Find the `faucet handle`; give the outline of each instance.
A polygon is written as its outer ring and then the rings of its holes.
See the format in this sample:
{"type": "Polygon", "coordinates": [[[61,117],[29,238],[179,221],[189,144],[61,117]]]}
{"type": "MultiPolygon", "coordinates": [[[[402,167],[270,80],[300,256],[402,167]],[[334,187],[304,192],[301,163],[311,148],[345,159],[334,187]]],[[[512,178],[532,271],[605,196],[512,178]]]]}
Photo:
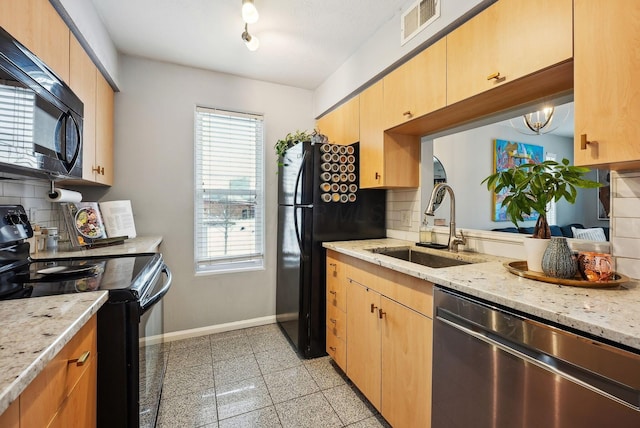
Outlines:
{"type": "Polygon", "coordinates": [[[461,242],[459,242],[463,245],[467,244],[466,243],[466,237],[464,235],[463,230],[458,231],[460,232],[460,238],[461,242]]]}

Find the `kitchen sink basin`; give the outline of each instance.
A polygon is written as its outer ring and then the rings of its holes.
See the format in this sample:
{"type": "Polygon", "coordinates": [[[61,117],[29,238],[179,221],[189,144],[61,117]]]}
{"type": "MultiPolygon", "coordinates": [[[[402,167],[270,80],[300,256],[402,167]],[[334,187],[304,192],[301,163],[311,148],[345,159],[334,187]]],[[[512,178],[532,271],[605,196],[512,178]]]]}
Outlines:
{"type": "Polygon", "coordinates": [[[440,268],[470,264],[472,262],[437,255],[430,253],[412,250],[411,248],[396,248],[394,249],[384,248],[382,249],[373,249],[372,252],[392,257],[433,268],[440,268]]]}

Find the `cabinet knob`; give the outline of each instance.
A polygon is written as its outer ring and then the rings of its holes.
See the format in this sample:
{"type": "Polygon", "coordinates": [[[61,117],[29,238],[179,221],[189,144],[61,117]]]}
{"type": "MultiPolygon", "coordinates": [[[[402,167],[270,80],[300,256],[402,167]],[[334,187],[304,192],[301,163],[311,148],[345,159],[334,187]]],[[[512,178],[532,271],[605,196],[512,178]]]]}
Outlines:
{"type": "Polygon", "coordinates": [[[336,324],[337,320],[336,322],[336,319],[330,318],[330,322],[334,324],[336,324]]]}
{"type": "Polygon", "coordinates": [[[335,263],[330,263],[329,266],[333,268],[333,271],[334,273],[337,272],[337,264],[335,263]]]}
{"type": "Polygon", "coordinates": [[[401,114],[407,118],[411,118],[412,116],[412,114],[410,110],[408,110],[404,112],[401,114]]]}
{"type": "Polygon", "coordinates": [[[581,134],[580,148],[581,150],[585,150],[587,149],[587,145],[597,143],[594,141],[588,141],[587,136],[586,134],[581,134]]]}
{"type": "Polygon", "coordinates": [[[68,360],[68,364],[71,364],[76,363],[77,366],[81,366],[85,364],[88,359],[90,355],[90,351],[86,351],[77,358],[68,360]]]}
{"type": "Polygon", "coordinates": [[[104,175],[104,167],[100,167],[98,164],[94,169],[92,166],[92,172],[96,172],[98,174],[104,175]]]}
{"type": "Polygon", "coordinates": [[[331,346],[330,345],[329,349],[334,352],[336,352],[336,348],[331,346]]]}
{"type": "Polygon", "coordinates": [[[384,312],[380,307],[379,311],[378,309],[379,317],[381,320],[385,314],[386,316],[386,312],[384,312]]]}
{"type": "Polygon", "coordinates": [[[331,294],[335,296],[337,293],[336,291],[332,290],[331,291],[330,289],[329,294],[331,294]]]}
{"type": "Polygon", "coordinates": [[[371,307],[371,313],[374,313],[375,309],[377,309],[377,305],[376,307],[372,302],[371,307]]]}
{"type": "Polygon", "coordinates": [[[381,176],[378,172],[375,172],[375,179],[378,180],[382,177],[381,176]]]}
{"type": "Polygon", "coordinates": [[[500,72],[496,72],[487,76],[487,80],[493,80],[495,79],[496,81],[505,80],[503,79],[505,78],[500,76],[500,72]]]}

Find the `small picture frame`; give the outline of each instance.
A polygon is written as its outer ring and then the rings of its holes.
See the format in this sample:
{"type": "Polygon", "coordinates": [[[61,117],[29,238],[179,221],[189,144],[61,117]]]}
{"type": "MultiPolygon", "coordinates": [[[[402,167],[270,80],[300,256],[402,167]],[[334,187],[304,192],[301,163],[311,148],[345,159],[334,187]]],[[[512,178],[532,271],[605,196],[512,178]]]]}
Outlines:
{"type": "Polygon", "coordinates": [[[597,218],[600,220],[609,220],[610,216],[610,205],[611,201],[610,194],[610,171],[608,170],[596,169],[596,181],[603,185],[597,189],[597,218]]]}

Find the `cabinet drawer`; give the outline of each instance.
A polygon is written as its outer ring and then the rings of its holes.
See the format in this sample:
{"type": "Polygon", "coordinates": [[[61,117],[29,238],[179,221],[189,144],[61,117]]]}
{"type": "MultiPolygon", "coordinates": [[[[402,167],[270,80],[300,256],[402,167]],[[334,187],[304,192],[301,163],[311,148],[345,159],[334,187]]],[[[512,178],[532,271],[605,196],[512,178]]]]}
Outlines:
{"type": "Polygon", "coordinates": [[[346,310],[345,289],[344,285],[345,279],[345,266],[344,264],[335,253],[329,252],[326,259],[326,283],[327,293],[326,298],[328,306],[332,305],[344,311],[346,310]]]}
{"type": "Polygon", "coordinates": [[[97,354],[96,347],[96,316],[93,316],[30,384],[20,396],[20,418],[22,426],[47,426],[60,406],[74,387],[82,375],[96,358],[97,354]],[[89,355],[85,363],[73,362],[88,351],[89,355]]]}
{"type": "Polygon", "coordinates": [[[331,330],[332,333],[340,339],[346,340],[346,316],[344,312],[335,306],[331,305],[327,305],[327,315],[326,324],[327,328],[331,330]]]}
{"type": "Polygon", "coordinates": [[[346,370],[346,346],[345,342],[333,334],[331,329],[327,327],[326,338],[326,351],[340,368],[344,371],[346,370]]]}

